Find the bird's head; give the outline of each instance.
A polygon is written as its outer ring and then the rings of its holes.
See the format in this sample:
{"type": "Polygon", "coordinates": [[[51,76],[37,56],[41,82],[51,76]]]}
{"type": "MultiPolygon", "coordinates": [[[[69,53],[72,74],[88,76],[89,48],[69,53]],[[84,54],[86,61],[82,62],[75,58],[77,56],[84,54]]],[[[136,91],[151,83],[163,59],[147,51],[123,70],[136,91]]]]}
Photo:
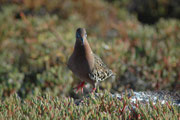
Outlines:
{"type": "Polygon", "coordinates": [[[78,28],[76,32],[76,40],[80,41],[82,46],[83,44],[84,46],[84,43],[87,37],[87,34],[85,28],[78,28]]]}

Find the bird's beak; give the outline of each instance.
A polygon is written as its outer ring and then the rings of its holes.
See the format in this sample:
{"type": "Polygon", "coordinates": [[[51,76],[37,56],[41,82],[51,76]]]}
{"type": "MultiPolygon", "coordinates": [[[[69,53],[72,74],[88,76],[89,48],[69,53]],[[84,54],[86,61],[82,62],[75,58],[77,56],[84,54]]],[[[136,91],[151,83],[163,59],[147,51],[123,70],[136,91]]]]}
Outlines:
{"type": "Polygon", "coordinates": [[[84,45],[84,38],[82,36],[81,41],[82,39],[82,44],[80,45],[84,45]]]}

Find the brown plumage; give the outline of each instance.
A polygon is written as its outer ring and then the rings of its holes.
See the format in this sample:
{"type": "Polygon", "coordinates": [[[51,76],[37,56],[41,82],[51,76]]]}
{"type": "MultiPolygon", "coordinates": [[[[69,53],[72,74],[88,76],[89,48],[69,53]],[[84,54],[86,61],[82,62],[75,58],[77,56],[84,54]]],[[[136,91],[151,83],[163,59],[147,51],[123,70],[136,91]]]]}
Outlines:
{"type": "Polygon", "coordinates": [[[87,34],[85,29],[83,28],[78,28],[76,32],[76,41],[75,45],[74,50],[68,61],[68,67],[79,79],[83,81],[77,88],[77,92],[81,87],[82,92],[85,82],[91,83],[89,84],[93,85],[93,92],[96,88],[96,84],[100,81],[102,81],[112,76],[113,74],[113,73],[102,61],[98,56],[93,53],[87,40],[87,34]]]}

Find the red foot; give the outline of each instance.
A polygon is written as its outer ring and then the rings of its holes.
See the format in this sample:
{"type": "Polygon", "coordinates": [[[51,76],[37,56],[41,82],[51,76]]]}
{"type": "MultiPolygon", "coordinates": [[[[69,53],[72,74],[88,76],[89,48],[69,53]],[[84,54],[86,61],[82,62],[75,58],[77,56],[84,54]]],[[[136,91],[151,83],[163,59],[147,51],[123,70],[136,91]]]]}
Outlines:
{"type": "Polygon", "coordinates": [[[76,91],[76,95],[81,87],[81,91],[83,94],[83,88],[85,85],[85,81],[81,82],[76,88],[77,90],[76,91]]]}
{"type": "Polygon", "coordinates": [[[93,88],[91,92],[92,93],[94,93],[96,89],[97,88],[93,88]]]}

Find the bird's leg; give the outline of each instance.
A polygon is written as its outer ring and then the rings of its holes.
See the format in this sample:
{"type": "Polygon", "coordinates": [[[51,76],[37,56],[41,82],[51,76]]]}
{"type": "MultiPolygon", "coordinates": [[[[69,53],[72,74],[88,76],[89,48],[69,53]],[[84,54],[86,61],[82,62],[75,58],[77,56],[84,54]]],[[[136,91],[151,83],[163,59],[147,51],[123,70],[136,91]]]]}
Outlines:
{"type": "Polygon", "coordinates": [[[91,92],[92,93],[94,93],[96,89],[97,83],[95,83],[93,84],[93,88],[91,92]]]}
{"type": "Polygon", "coordinates": [[[81,82],[76,88],[77,89],[76,92],[77,94],[78,92],[81,87],[81,91],[83,94],[83,88],[85,85],[85,81],[81,82]]]}
{"type": "Polygon", "coordinates": [[[92,93],[94,93],[96,89],[95,87],[94,87],[91,92],[92,93]]]}

